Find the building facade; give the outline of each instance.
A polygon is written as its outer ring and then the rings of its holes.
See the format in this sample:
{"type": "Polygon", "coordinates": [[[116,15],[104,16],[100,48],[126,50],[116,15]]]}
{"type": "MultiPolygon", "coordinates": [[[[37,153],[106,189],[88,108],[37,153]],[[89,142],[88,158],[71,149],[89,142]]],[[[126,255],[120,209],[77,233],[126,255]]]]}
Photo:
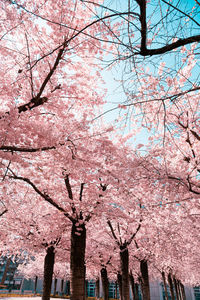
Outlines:
{"type": "MultiPolygon", "coordinates": [[[[4,293],[21,294],[34,294],[35,292],[38,294],[42,294],[42,280],[37,278],[31,279],[27,279],[22,276],[17,272],[17,268],[20,262],[12,258],[0,257],[0,294],[4,293]]],[[[70,294],[70,284],[68,280],[64,282],[60,279],[56,279],[56,283],[55,285],[55,278],[52,283],[52,294],[55,294],[59,296],[68,295],[70,294]]],[[[157,281],[155,281],[150,283],[151,300],[165,300],[165,296],[163,284],[157,281]]],[[[185,287],[186,300],[200,300],[200,287],[185,287]]],[[[114,299],[119,299],[119,290],[118,286],[116,282],[109,282],[109,298],[114,299]]],[[[96,289],[96,283],[92,280],[87,280],[86,283],[86,293],[87,297],[95,297],[96,289]]],[[[102,297],[102,287],[100,283],[100,297],[102,297]]],[[[170,292],[168,287],[168,296],[169,300],[171,300],[170,292]]],[[[140,300],[142,300],[141,291],[139,288],[139,294],[140,300]]],[[[132,294],[130,289],[130,297],[132,300],[132,294]]]]}

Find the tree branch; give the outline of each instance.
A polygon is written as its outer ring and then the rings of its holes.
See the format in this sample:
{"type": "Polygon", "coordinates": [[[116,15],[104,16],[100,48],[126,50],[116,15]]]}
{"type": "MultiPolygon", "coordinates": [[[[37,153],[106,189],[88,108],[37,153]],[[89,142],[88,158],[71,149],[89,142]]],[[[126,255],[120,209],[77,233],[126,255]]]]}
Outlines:
{"type": "Polygon", "coordinates": [[[146,15],[146,0],[139,0],[141,1],[137,1],[139,5],[140,9],[140,16],[139,20],[140,18],[141,28],[141,54],[144,53],[146,53],[147,48],[146,47],[147,32],[146,15]]]}
{"type": "Polygon", "coordinates": [[[7,211],[8,213],[8,209],[5,209],[4,211],[0,213],[0,217],[3,216],[7,211]]]}
{"type": "Polygon", "coordinates": [[[140,229],[141,227],[141,219],[140,222],[135,232],[136,233],[133,233],[129,240],[128,240],[126,244],[127,244],[127,246],[131,244],[132,240],[133,240],[140,229]]]}
{"type": "Polygon", "coordinates": [[[82,201],[83,190],[85,183],[81,183],[81,187],[80,192],[79,200],[82,201]]]}
{"type": "Polygon", "coordinates": [[[73,195],[71,187],[69,180],[69,175],[68,174],[66,175],[64,181],[65,179],[65,184],[67,189],[68,195],[71,200],[73,200],[73,195]]]}
{"type": "Polygon", "coordinates": [[[114,239],[115,239],[116,242],[119,247],[120,245],[120,244],[115,234],[114,230],[110,221],[109,219],[107,222],[107,223],[110,229],[114,239]]]}
{"type": "Polygon", "coordinates": [[[200,141],[200,137],[194,130],[190,129],[190,131],[195,138],[199,141],[200,141]]]}
{"type": "Polygon", "coordinates": [[[16,180],[20,180],[25,182],[33,188],[37,194],[41,196],[44,200],[50,204],[61,212],[63,212],[66,217],[72,221],[73,221],[73,219],[66,211],[66,210],[56,203],[48,194],[44,192],[44,193],[40,191],[34,183],[29,179],[24,177],[18,176],[11,170],[10,170],[13,175],[9,176],[9,177],[14,179],[16,180]]]}
{"type": "Polygon", "coordinates": [[[200,42],[200,35],[196,35],[186,38],[182,39],[178,39],[178,40],[172,43],[167,45],[160,48],[154,49],[147,49],[142,51],[142,48],[141,51],[139,53],[140,55],[145,56],[150,56],[163,54],[175,49],[176,49],[182,46],[196,42],[200,42]]]}
{"type": "Polygon", "coordinates": [[[43,151],[56,149],[56,147],[55,146],[51,146],[47,147],[49,146],[38,148],[28,148],[13,146],[0,146],[0,151],[4,151],[17,152],[34,153],[35,152],[43,151]]]}
{"type": "Polygon", "coordinates": [[[18,111],[19,113],[27,111],[32,109],[43,104],[48,101],[48,98],[46,97],[41,97],[42,94],[47,84],[54,73],[62,57],[64,51],[67,45],[67,44],[66,40],[63,44],[63,45],[62,49],[60,49],[56,58],[54,65],[44,80],[36,97],[32,98],[29,102],[18,107],[18,111]]]}
{"type": "MultiPolygon", "coordinates": [[[[180,47],[195,42],[199,42],[200,40],[200,35],[191,36],[187,38],[182,39],[178,39],[178,40],[170,44],[168,44],[162,47],[154,49],[147,49],[146,40],[147,42],[147,32],[146,13],[146,0],[137,0],[136,2],[138,3],[140,10],[140,17],[139,17],[141,25],[141,41],[140,52],[136,55],[149,56],[158,55],[163,54],[180,47]]],[[[174,6],[164,0],[161,0],[174,8],[176,8],[174,6]]],[[[193,21],[199,26],[200,26],[200,24],[197,22],[192,18],[193,21]]],[[[179,10],[179,11],[183,13],[183,12],[179,10]]]]}
{"type": "MultiPolygon", "coordinates": [[[[64,181],[65,179],[65,184],[68,194],[69,197],[72,201],[73,199],[73,195],[71,185],[69,181],[69,174],[68,174],[64,176],[66,177],[65,178],[64,181]]],[[[77,213],[76,212],[76,209],[73,202],[70,203],[70,204],[73,214],[77,213]]]]}

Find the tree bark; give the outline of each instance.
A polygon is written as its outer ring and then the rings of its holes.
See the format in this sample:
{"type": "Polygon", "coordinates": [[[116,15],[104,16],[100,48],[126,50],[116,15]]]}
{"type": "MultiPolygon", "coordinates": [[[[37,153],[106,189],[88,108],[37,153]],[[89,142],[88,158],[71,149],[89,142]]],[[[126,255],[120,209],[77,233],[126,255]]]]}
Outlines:
{"type": "Polygon", "coordinates": [[[66,286],[67,287],[66,290],[66,295],[69,296],[70,294],[70,281],[67,281],[66,286]]]}
{"type": "Polygon", "coordinates": [[[63,297],[64,293],[64,279],[62,279],[61,282],[61,294],[63,297]]]}
{"type": "Polygon", "coordinates": [[[129,294],[129,254],[128,249],[126,245],[124,245],[120,247],[120,263],[121,267],[122,283],[122,300],[128,300],[130,299],[129,294]]]}
{"type": "Polygon", "coordinates": [[[37,288],[38,276],[35,276],[34,289],[34,294],[35,296],[37,292],[37,288]]]}
{"type": "Polygon", "coordinates": [[[168,277],[168,281],[170,289],[170,292],[172,300],[175,300],[174,290],[173,289],[173,285],[171,275],[169,272],[168,277]]]}
{"type": "Polygon", "coordinates": [[[136,298],[135,291],[135,285],[134,278],[132,274],[132,272],[130,272],[129,277],[131,288],[133,300],[137,299],[136,298]]]}
{"type": "Polygon", "coordinates": [[[186,300],[186,297],[184,285],[179,281],[180,291],[181,289],[182,299],[185,300],[186,300]]]}
{"type": "Polygon", "coordinates": [[[118,299],[118,285],[116,280],[115,283],[115,299],[118,299]]]}
{"type": "Polygon", "coordinates": [[[47,249],[44,264],[44,272],[43,287],[43,291],[42,300],[50,300],[51,289],[53,273],[54,264],[55,260],[55,256],[54,247],[52,246],[47,249]]]}
{"type": "Polygon", "coordinates": [[[54,281],[54,290],[53,295],[56,296],[56,292],[57,284],[57,278],[55,278],[54,281]]]}
{"type": "Polygon", "coordinates": [[[96,299],[99,299],[99,295],[100,297],[99,292],[100,292],[99,285],[99,277],[96,279],[95,292],[96,299]]]}
{"type": "Polygon", "coordinates": [[[176,295],[176,300],[181,300],[180,297],[180,295],[178,287],[177,281],[174,275],[173,277],[173,281],[175,289],[176,295]]]}
{"type": "Polygon", "coordinates": [[[141,279],[141,284],[143,299],[148,300],[150,300],[150,290],[149,281],[148,268],[147,259],[146,261],[145,259],[140,261],[140,269],[142,278],[141,279]]]}
{"type": "Polygon", "coordinates": [[[178,291],[180,300],[184,300],[183,292],[182,291],[181,284],[179,280],[176,280],[177,284],[178,291]]]}
{"type": "Polygon", "coordinates": [[[70,277],[71,281],[70,284],[71,292],[70,299],[73,300],[85,300],[85,270],[86,272],[85,263],[85,259],[86,237],[86,231],[85,224],[79,225],[78,228],[76,227],[75,222],[72,223],[71,235],[71,239],[70,272],[70,277]]]}
{"type": "Polygon", "coordinates": [[[2,278],[2,279],[0,284],[3,285],[6,279],[9,267],[11,262],[11,258],[7,258],[7,259],[4,272],[2,278]]]}
{"type": "Polygon", "coordinates": [[[162,278],[164,287],[165,297],[166,300],[169,300],[168,294],[166,281],[165,274],[166,273],[162,272],[162,278]]]}
{"type": "Polygon", "coordinates": [[[107,275],[107,270],[104,266],[101,270],[101,278],[102,282],[103,296],[103,300],[108,300],[109,298],[109,283],[107,275]]]}
{"type": "Polygon", "coordinates": [[[122,276],[118,271],[117,278],[119,289],[119,294],[121,300],[122,298],[122,276]]]}
{"type": "Polygon", "coordinates": [[[85,296],[87,299],[88,295],[88,280],[85,280],[85,296]]]}
{"type": "Polygon", "coordinates": [[[139,300],[139,284],[137,283],[135,283],[135,300],[139,300]]]}

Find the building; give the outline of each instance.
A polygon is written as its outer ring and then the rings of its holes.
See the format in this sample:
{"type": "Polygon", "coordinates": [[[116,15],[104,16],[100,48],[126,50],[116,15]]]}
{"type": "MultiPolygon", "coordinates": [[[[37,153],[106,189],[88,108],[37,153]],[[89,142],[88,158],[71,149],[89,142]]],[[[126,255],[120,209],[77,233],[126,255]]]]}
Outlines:
{"type": "MultiPolygon", "coordinates": [[[[29,294],[34,294],[36,289],[36,294],[42,294],[42,280],[36,278],[37,286],[35,280],[36,279],[26,279],[17,272],[17,268],[20,262],[19,260],[12,258],[8,258],[4,256],[0,258],[0,293],[29,294]]],[[[151,300],[165,300],[163,284],[157,281],[150,283],[151,300]]],[[[65,295],[69,295],[70,291],[70,285],[69,281],[65,281],[63,286],[62,279],[56,279],[56,289],[54,292],[55,284],[55,280],[53,280],[52,287],[52,294],[56,293],[56,294],[60,296],[65,295]]],[[[185,287],[186,296],[186,300],[200,300],[200,287],[196,287],[192,288],[190,287],[185,287]]],[[[113,299],[119,299],[119,290],[118,286],[116,282],[109,282],[109,297],[113,299]]],[[[95,293],[96,287],[95,281],[91,280],[86,281],[86,293],[88,297],[95,297],[95,293]]],[[[102,298],[102,287],[100,283],[100,295],[102,298]]],[[[168,294],[169,300],[171,300],[170,292],[168,287],[168,294]]],[[[142,300],[141,291],[139,291],[140,296],[140,300],[142,300]]],[[[130,290],[130,296],[132,300],[132,295],[130,290]]]]}

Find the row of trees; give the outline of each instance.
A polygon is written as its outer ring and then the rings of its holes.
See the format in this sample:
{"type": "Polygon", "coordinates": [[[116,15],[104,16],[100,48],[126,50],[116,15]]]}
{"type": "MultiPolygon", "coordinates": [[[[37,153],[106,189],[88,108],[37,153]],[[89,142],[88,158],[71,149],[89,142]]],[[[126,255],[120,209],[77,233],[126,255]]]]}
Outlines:
{"type": "MultiPolygon", "coordinates": [[[[137,284],[141,282],[144,299],[150,299],[148,272],[155,278],[163,278],[165,287],[167,276],[173,298],[172,279],[180,298],[185,298],[183,284],[199,284],[198,270],[199,198],[200,189],[199,180],[199,134],[198,63],[198,43],[200,38],[196,31],[199,25],[196,15],[199,10],[199,3],[182,11],[177,0],[175,7],[171,2],[138,0],[131,2],[122,10],[106,7],[106,3],[87,1],[16,1],[4,0],[1,4],[1,46],[0,51],[2,79],[0,83],[1,110],[0,114],[1,196],[1,253],[17,253],[24,249],[36,257],[44,256],[44,277],[43,300],[49,300],[55,259],[60,264],[61,274],[67,272],[71,282],[71,300],[85,300],[85,277],[98,278],[100,272],[106,289],[108,280],[106,275],[118,277],[122,300],[129,300],[129,282],[136,285],[133,289],[133,295],[137,289],[137,284]],[[113,126],[108,125],[103,118],[106,92],[103,88],[102,63],[108,56],[116,66],[124,69],[124,79],[122,83],[127,99],[118,105],[121,115],[118,122],[129,121],[132,129],[126,137],[113,126]],[[150,138],[145,145],[132,146],[132,139],[144,129],[150,138]],[[182,24],[188,24],[190,35],[184,32],[182,24]],[[70,270],[61,269],[67,262],[70,270]]],[[[32,275],[36,270],[32,267],[32,275]]]]}

